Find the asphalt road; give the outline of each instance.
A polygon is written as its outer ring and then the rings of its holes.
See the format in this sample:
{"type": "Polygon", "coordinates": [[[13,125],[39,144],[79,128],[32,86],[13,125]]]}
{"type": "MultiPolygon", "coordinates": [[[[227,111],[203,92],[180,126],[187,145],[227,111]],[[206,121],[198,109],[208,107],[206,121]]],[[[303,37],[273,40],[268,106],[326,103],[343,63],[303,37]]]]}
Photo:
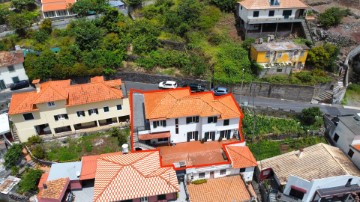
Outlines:
{"type": "MultiPolygon", "coordinates": [[[[287,111],[292,110],[299,112],[303,109],[316,106],[320,108],[323,113],[329,114],[334,116],[339,115],[351,114],[360,113],[360,110],[354,109],[347,109],[340,105],[315,104],[312,104],[308,102],[303,102],[287,100],[274,99],[270,98],[258,97],[254,97],[254,99],[248,96],[234,95],[238,103],[242,103],[247,102],[249,106],[262,107],[268,107],[276,109],[280,108],[287,111]]],[[[125,81],[127,91],[130,91],[131,88],[145,90],[149,90],[158,89],[158,84],[150,84],[135,82],[125,81]]]]}

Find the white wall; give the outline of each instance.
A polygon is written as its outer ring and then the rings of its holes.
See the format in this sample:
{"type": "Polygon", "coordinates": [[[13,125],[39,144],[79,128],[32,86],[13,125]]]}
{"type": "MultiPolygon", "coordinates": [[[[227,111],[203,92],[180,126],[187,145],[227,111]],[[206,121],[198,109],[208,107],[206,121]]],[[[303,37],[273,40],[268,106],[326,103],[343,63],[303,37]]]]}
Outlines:
{"type": "Polygon", "coordinates": [[[262,20],[267,20],[276,22],[276,20],[283,19],[284,19],[283,12],[285,10],[292,10],[292,14],[289,17],[289,19],[292,19],[296,17],[294,16],[298,13],[295,12],[301,9],[277,9],[275,6],[274,9],[269,9],[255,10],[248,10],[245,8],[243,6],[241,10],[241,5],[239,5],[239,14],[238,14],[240,18],[247,22],[249,21],[251,24],[251,20],[261,19],[262,20]],[[257,17],[253,17],[253,15],[254,11],[259,11],[259,16],[257,17]],[[271,10],[275,11],[274,14],[274,16],[269,16],[269,11],[271,10]]]}
{"type": "Polygon", "coordinates": [[[3,80],[6,86],[9,87],[13,82],[12,77],[16,77],[16,75],[19,79],[20,80],[28,80],[28,76],[27,76],[24,68],[22,63],[14,65],[13,65],[15,71],[11,72],[8,71],[8,67],[1,67],[0,70],[0,80],[3,80]]]}
{"type": "Polygon", "coordinates": [[[307,191],[303,198],[302,202],[308,202],[312,200],[317,189],[329,188],[341,186],[345,186],[347,182],[351,177],[352,179],[351,185],[358,184],[358,186],[360,182],[360,178],[358,177],[347,175],[343,175],[345,176],[340,176],[332,177],[321,179],[317,179],[310,181],[305,180],[295,176],[290,176],[284,189],[284,194],[289,195],[291,189],[291,185],[293,185],[306,190],[307,191]]]}

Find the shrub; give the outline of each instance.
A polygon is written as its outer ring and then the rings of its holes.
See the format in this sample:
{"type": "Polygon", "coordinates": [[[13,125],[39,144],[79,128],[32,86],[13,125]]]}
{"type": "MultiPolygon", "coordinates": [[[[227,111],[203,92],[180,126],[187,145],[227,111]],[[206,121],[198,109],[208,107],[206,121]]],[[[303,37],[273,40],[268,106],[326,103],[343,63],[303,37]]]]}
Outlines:
{"type": "Polygon", "coordinates": [[[37,42],[42,43],[46,41],[49,37],[49,33],[46,31],[41,29],[39,30],[38,30],[33,33],[33,37],[37,42]]]}
{"type": "Polygon", "coordinates": [[[339,48],[333,44],[325,43],[324,45],[312,47],[308,54],[307,60],[307,64],[319,69],[325,70],[333,73],[335,65],[335,62],[339,53],[339,48]]]}
{"type": "Polygon", "coordinates": [[[19,171],[19,167],[15,166],[11,167],[11,175],[15,176],[18,175],[19,171]]]}
{"type": "Polygon", "coordinates": [[[37,145],[32,149],[32,153],[34,156],[35,157],[39,159],[45,159],[46,157],[46,152],[43,146],[39,144],[37,145]]]}
{"type": "Polygon", "coordinates": [[[207,182],[207,179],[198,179],[200,180],[195,180],[190,183],[197,185],[202,184],[207,182]]]}
{"type": "Polygon", "coordinates": [[[4,157],[5,163],[4,163],[7,168],[9,168],[13,166],[16,166],[19,161],[20,161],[23,156],[22,150],[23,146],[20,144],[13,144],[8,150],[5,154],[4,157]]]}
{"type": "Polygon", "coordinates": [[[21,193],[26,193],[33,192],[38,190],[37,186],[39,182],[42,172],[41,170],[33,169],[29,169],[23,176],[20,181],[19,184],[18,192],[21,193]]]}
{"type": "Polygon", "coordinates": [[[326,9],[325,12],[321,13],[318,17],[318,20],[320,24],[326,28],[330,27],[331,26],[335,26],[341,23],[343,17],[344,17],[350,14],[350,10],[348,9],[341,9],[337,7],[331,7],[333,8],[326,9]]]}
{"type": "Polygon", "coordinates": [[[300,115],[299,116],[300,121],[303,125],[308,126],[315,124],[316,120],[317,117],[321,117],[322,116],[322,112],[321,112],[319,107],[310,107],[312,108],[303,109],[300,115]]]}
{"type": "Polygon", "coordinates": [[[27,145],[32,146],[30,145],[38,144],[43,142],[42,138],[40,136],[34,135],[36,136],[32,136],[28,138],[27,145]]]}
{"type": "Polygon", "coordinates": [[[236,1],[234,0],[211,0],[210,2],[218,7],[223,11],[230,12],[234,10],[235,9],[235,5],[236,1]]]}

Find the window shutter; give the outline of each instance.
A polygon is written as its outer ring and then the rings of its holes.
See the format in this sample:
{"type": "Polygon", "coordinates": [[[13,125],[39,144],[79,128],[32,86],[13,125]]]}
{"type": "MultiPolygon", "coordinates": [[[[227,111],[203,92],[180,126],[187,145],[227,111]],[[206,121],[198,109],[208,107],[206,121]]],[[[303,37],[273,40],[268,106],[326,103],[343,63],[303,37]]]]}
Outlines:
{"type": "Polygon", "coordinates": [[[211,123],[212,119],[211,121],[212,117],[208,117],[208,123],[211,123]]]}
{"type": "Polygon", "coordinates": [[[205,140],[209,139],[209,132],[206,132],[205,135],[205,140]]]}
{"type": "Polygon", "coordinates": [[[88,114],[91,115],[92,114],[91,110],[88,110],[88,114]]]}
{"type": "Polygon", "coordinates": [[[211,132],[212,135],[211,138],[214,142],[215,140],[215,133],[213,132],[211,132]]]}
{"type": "Polygon", "coordinates": [[[163,127],[166,127],[166,120],[163,120],[163,127]]]}
{"type": "Polygon", "coordinates": [[[156,121],[153,121],[153,128],[156,128],[157,126],[156,121]]]}
{"type": "Polygon", "coordinates": [[[196,142],[199,138],[198,135],[198,131],[196,131],[194,132],[195,136],[195,137],[196,142]]]}
{"type": "Polygon", "coordinates": [[[189,123],[191,123],[191,117],[187,117],[186,120],[187,125],[189,123]]]}
{"type": "Polygon", "coordinates": [[[68,119],[68,115],[66,114],[64,114],[65,119],[68,119]]]}
{"type": "Polygon", "coordinates": [[[214,123],[217,123],[217,117],[214,117],[214,123]]]}
{"type": "Polygon", "coordinates": [[[230,139],[231,131],[229,129],[227,132],[227,139],[230,139]]]}
{"type": "Polygon", "coordinates": [[[196,121],[194,121],[198,123],[199,121],[199,116],[196,116],[196,121]]]}
{"type": "Polygon", "coordinates": [[[98,114],[98,109],[95,109],[95,113],[98,114]]]}
{"type": "Polygon", "coordinates": [[[78,110],[77,115],[79,118],[80,116],[80,112],[78,110]]]}
{"type": "Polygon", "coordinates": [[[191,132],[188,132],[187,135],[187,141],[190,142],[191,136],[191,132]]]}
{"type": "Polygon", "coordinates": [[[54,118],[57,122],[59,117],[57,115],[56,114],[54,117],[54,118]]]}

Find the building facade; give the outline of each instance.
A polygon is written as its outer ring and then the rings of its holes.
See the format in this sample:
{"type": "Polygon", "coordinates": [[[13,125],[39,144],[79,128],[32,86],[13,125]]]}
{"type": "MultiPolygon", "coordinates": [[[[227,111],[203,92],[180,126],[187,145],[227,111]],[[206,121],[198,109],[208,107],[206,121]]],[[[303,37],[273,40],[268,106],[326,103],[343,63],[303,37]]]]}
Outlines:
{"type": "Polygon", "coordinates": [[[121,87],[122,85],[121,80],[116,80],[104,81],[102,77],[93,77],[90,83],[84,84],[70,85],[70,80],[50,81],[41,84],[37,81],[33,82],[37,88],[37,92],[29,92],[13,94],[9,110],[9,115],[16,129],[21,142],[25,142],[30,137],[36,135],[62,135],[71,134],[85,130],[98,130],[107,128],[113,126],[118,126],[122,123],[128,122],[130,112],[128,99],[123,96],[121,87]]]}
{"type": "Polygon", "coordinates": [[[278,36],[284,36],[288,35],[293,32],[294,27],[302,22],[304,18],[306,11],[309,7],[300,0],[244,0],[237,3],[237,13],[240,23],[240,27],[244,33],[245,37],[250,37],[254,38],[266,36],[269,34],[274,34],[278,36]]]}
{"type": "Polygon", "coordinates": [[[23,65],[24,59],[23,53],[21,52],[7,52],[3,51],[1,52],[0,53],[0,90],[10,87],[10,85],[18,82],[22,80],[28,80],[28,76],[27,76],[23,65]]]}
{"type": "Polygon", "coordinates": [[[41,10],[44,18],[61,18],[74,16],[77,14],[72,13],[72,11],[70,9],[71,5],[75,3],[77,1],[75,0],[41,0],[41,5],[42,3],[41,10]]]}

